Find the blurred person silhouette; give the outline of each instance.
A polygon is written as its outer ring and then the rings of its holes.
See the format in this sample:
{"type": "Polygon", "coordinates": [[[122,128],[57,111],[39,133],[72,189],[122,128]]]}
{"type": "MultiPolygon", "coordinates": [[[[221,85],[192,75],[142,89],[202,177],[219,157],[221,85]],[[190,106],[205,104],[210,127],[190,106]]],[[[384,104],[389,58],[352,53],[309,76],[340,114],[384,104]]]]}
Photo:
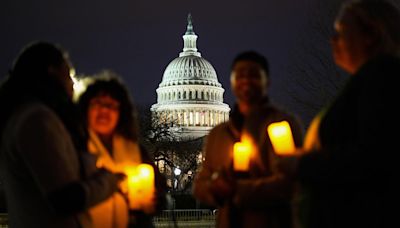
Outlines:
{"type": "Polygon", "coordinates": [[[98,167],[103,167],[116,172],[125,170],[126,166],[133,166],[142,163],[151,164],[155,171],[156,192],[153,199],[152,205],[141,210],[129,208],[129,205],[123,192],[116,193],[109,199],[90,210],[95,227],[102,227],[106,228],[117,227],[138,227],[154,227],[152,221],[152,217],[164,207],[166,202],[165,196],[166,192],[166,186],[165,179],[161,174],[150,157],[145,148],[140,145],[138,138],[138,130],[137,113],[127,89],[119,76],[113,72],[107,71],[94,78],[85,91],[79,98],[79,105],[86,120],[86,127],[88,128],[90,137],[88,143],[89,151],[98,157],[97,164],[98,167]]]}
{"type": "Polygon", "coordinates": [[[72,101],[72,81],[70,77],[70,63],[67,53],[59,46],[51,43],[38,41],[27,45],[16,58],[9,75],[2,84],[0,90],[0,104],[4,107],[0,115],[0,172],[6,195],[10,227],[67,227],[92,227],[87,211],[88,208],[106,199],[118,190],[119,183],[126,177],[122,174],[115,174],[105,169],[97,169],[86,148],[87,133],[79,117],[78,110],[72,101]]]}
{"type": "Polygon", "coordinates": [[[349,227],[399,227],[399,220],[390,212],[398,205],[393,203],[396,193],[392,193],[394,181],[398,179],[398,172],[394,157],[398,146],[398,133],[399,125],[397,120],[400,114],[395,106],[398,102],[397,78],[400,74],[400,10],[385,0],[362,0],[360,1],[345,1],[334,23],[335,32],[331,42],[335,63],[351,75],[346,84],[332,103],[327,106],[315,117],[307,131],[303,148],[305,154],[297,158],[293,157],[282,158],[282,165],[293,166],[284,168],[297,176],[301,186],[301,205],[299,209],[299,226],[312,228],[349,227]]]}
{"type": "Polygon", "coordinates": [[[296,117],[274,104],[267,95],[267,90],[270,84],[269,69],[268,63],[265,57],[254,51],[246,51],[239,54],[234,58],[231,69],[231,88],[236,97],[236,103],[228,121],[213,128],[207,137],[204,147],[205,158],[199,172],[196,176],[193,189],[194,196],[201,202],[218,208],[217,219],[217,227],[292,227],[291,200],[293,190],[293,181],[278,170],[275,164],[275,157],[270,140],[266,132],[266,128],[270,123],[285,120],[289,122],[293,132],[295,144],[301,147],[302,139],[302,131],[300,123],[296,117]],[[240,141],[245,131],[252,139],[257,149],[251,160],[249,171],[244,174],[234,172],[232,166],[234,143],[240,141]]]}

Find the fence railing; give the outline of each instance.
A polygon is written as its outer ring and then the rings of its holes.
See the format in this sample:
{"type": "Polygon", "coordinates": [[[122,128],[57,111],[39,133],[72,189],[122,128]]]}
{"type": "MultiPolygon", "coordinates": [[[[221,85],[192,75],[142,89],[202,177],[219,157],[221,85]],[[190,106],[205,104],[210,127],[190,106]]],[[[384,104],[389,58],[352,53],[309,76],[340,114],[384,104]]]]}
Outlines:
{"type": "MultiPolygon", "coordinates": [[[[215,222],[216,214],[214,211],[205,209],[188,209],[186,210],[164,210],[158,215],[153,218],[154,223],[156,227],[215,227],[215,222]]],[[[0,214],[0,228],[8,228],[8,218],[7,214],[0,214]]]]}
{"type": "Polygon", "coordinates": [[[156,227],[172,227],[170,226],[177,227],[215,227],[216,214],[214,211],[205,209],[190,209],[184,210],[178,209],[176,210],[164,210],[158,215],[153,218],[154,223],[156,227]]]}

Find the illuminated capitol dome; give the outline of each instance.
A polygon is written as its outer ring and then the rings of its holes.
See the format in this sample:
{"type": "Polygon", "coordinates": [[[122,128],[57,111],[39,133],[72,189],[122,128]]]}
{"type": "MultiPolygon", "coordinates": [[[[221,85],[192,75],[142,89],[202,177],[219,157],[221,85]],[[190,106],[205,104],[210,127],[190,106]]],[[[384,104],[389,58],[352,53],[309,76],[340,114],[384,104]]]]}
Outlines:
{"type": "Polygon", "coordinates": [[[188,19],[188,23],[186,32],[183,36],[184,44],[183,50],[178,57],[171,61],[164,72],[162,80],[157,90],[157,103],[152,105],[151,109],[153,116],[161,121],[173,122],[179,131],[180,135],[184,137],[195,138],[207,135],[210,129],[220,123],[228,120],[230,108],[227,104],[223,103],[223,96],[224,90],[218,80],[216,72],[212,65],[206,59],[202,58],[200,52],[197,51],[196,42],[198,37],[193,30],[192,19],[190,13],[188,19]]]}

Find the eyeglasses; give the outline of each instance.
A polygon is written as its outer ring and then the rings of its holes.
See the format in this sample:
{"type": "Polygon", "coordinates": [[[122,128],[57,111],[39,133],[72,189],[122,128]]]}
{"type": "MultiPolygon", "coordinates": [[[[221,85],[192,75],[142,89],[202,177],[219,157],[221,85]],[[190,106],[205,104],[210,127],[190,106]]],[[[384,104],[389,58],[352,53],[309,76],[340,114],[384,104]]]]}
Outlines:
{"type": "Polygon", "coordinates": [[[119,111],[120,105],[119,103],[107,102],[95,99],[90,102],[90,107],[93,108],[100,109],[98,108],[103,108],[115,111],[119,111]]]}

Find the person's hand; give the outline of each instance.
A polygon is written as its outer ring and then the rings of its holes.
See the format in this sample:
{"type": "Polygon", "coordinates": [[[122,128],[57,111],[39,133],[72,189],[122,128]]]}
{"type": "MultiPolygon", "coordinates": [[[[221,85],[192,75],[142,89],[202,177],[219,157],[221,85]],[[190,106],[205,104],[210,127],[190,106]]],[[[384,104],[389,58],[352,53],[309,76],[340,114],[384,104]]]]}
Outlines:
{"type": "Polygon", "coordinates": [[[114,173],[114,174],[116,178],[118,183],[122,182],[123,181],[127,178],[127,175],[124,173],[116,172],[118,173],[114,173]]]}
{"type": "Polygon", "coordinates": [[[118,188],[117,192],[118,191],[128,202],[127,193],[127,175],[124,173],[118,172],[114,172],[116,173],[113,173],[115,177],[118,188]]]}
{"type": "Polygon", "coordinates": [[[94,174],[94,173],[98,171],[98,166],[97,168],[96,164],[98,157],[95,155],[88,152],[83,152],[80,154],[82,165],[83,169],[84,167],[84,172],[86,176],[90,176],[94,174]]]}
{"type": "Polygon", "coordinates": [[[228,200],[232,198],[234,194],[236,188],[234,179],[230,177],[230,176],[223,172],[214,172],[211,178],[210,183],[210,190],[213,195],[215,200],[217,201],[217,204],[222,205],[228,200]]]}
{"type": "Polygon", "coordinates": [[[277,167],[279,171],[289,176],[295,176],[297,171],[298,162],[303,153],[303,152],[299,150],[292,154],[288,155],[278,155],[276,160],[277,162],[277,167]]]}
{"type": "Polygon", "coordinates": [[[111,181],[110,183],[115,187],[115,191],[119,191],[120,190],[120,186],[123,181],[127,178],[126,174],[118,172],[114,172],[105,168],[99,168],[97,174],[98,175],[104,175],[108,176],[109,180],[111,181]]]}

